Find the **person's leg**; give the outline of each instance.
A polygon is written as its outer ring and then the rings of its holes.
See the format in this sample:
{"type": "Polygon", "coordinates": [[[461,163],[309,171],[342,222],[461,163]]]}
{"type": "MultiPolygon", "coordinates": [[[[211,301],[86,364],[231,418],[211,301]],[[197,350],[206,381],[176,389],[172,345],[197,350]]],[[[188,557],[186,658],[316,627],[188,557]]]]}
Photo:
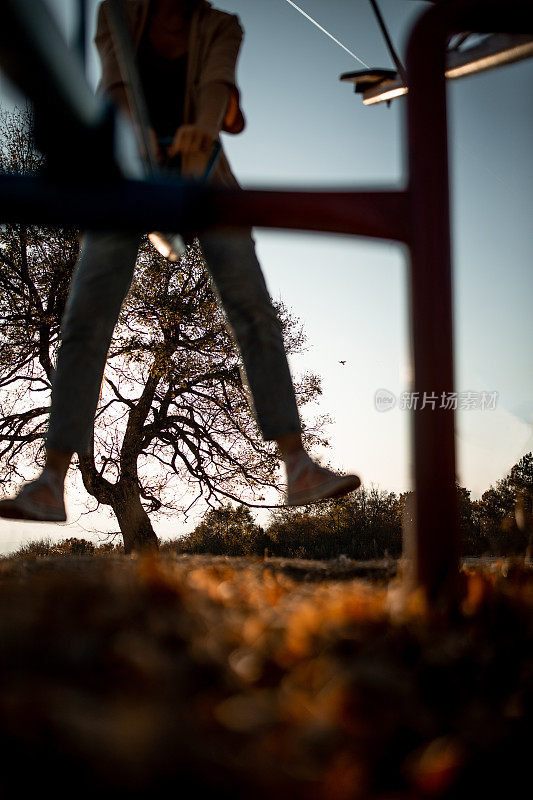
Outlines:
{"type": "Polygon", "coordinates": [[[257,421],[264,439],[276,441],[285,465],[287,477],[287,503],[300,504],[347,493],[361,485],[357,476],[340,476],[315,464],[305,452],[301,437],[301,425],[293,386],[284,346],[281,327],[271,300],[255,251],[255,244],[249,229],[227,230],[214,230],[206,232],[198,238],[211,278],[213,287],[225,312],[230,330],[241,354],[246,380],[252,397],[257,421]]]}
{"type": "Polygon", "coordinates": [[[225,313],[229,329],[239,349],[244,367],[243,378],[249,388],[258,425],[265,440],[274,440],[280,435],[300,433],[301,427],[298,410],[283,341],[280,323],[271,301],[255,251],[254,242],[249,231],[233,230],[224,231],[212,230],[198,237],[210,276],[212,286],[225,313]]]}
{"type": "Polygon", "coordinates": [[[89,447],[102,379],[112,335],[124,300],[130,288],[141,234],[123,232],[91,232],[85,235],[80,255],[73,278],[62,322],[61,342],[53,384],[51,410],[46,443],[48,451],[83,452],[89,447]]]}
{"type": "MultiPolygon", "coordinates": [[[[62,508],[65,475],[74,452],[86,452],[90,443],[101,384],[111,338],[122,304],[131,284],[141,234],[92,232],[85,234],[79,259],[75,269],[62,322],[61,342],[53,384],[50,419],[46,443],[47,455],[45,467],[41,476],[24,489],[25,498],[52,509],[62,508]]],[[[9,500],[0,505],[0,515],[9,514],[9,500]]]]}

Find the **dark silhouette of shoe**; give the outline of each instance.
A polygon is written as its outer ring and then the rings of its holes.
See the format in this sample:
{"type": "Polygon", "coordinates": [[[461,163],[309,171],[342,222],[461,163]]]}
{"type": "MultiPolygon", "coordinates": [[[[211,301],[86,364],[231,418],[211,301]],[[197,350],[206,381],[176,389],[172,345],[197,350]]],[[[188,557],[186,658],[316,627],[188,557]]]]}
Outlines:
{"type": "Polygon", "coordinates": [[[305,505],[343,496],[359,488],[361,484],[360,478],[355,474],[341,475],[318,465],[312,461],[306,453],[302,453],[298,458],[296,464],[292,464],[287,470],[288,482],[286,505],[291,506],[305,505]],[[311,486],[297,490],[293,488],[306,472],[311,473],[319,480],[314,480],[311,486]]]}
{"type": "Polygon", "coordinates": [[[24,485],[15,497],[5,499],[0,501],[0,517],[10,519],[49,522],[63,522],[67,521],[62,489],[54,475],[44,471],[38,478],[24,485]],[[44,485],[51,490],[58,501],[58,505],[50,505],[32,497],[34,486],[44,485]]]}

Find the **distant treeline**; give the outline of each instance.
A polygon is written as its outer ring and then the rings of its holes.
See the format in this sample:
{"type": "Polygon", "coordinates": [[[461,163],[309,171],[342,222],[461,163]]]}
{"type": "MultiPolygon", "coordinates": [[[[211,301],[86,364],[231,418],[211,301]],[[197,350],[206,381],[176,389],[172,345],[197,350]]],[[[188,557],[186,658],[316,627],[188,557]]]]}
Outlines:
{"type": "MultiPolygon", "coordinates": [[[[208,511],[200,523],[190,534],[179,540],[165,543],[164,548],[180,553],[205,553],[235,556],[268,554],[274,556],[293,558],[328,559],[343,554],[352,559],[368,559],[400,556],[402,548],[402,519],[408,521],[412,502],[412,492],[398,494],[364,487],[347,500],[339,500],[303,509],[278,509],[273,514],[270,523],[265,529],[256,524],[250,509],[244,506],[235,507],[230,504],[208,511]]],[[[533,453],[528,453],[515,465],[507,476],[485,492],[480,500],[471,500],[469,490],[458,485],[457,491],[464,556],[523,554],[528,546],[531,534],[533,490],[533,453]]]]}
{"type": "MultiPolygon", "coordinates": [[[[257,525],[249,508],[229,504],[209,510],[193,531],[183,538],[162,542],[161,551],[180,554],[206,554],[236,556],[274,556],[287,558],[332,559],[342,554],[355,561],[400,556],[402,551],[402,520],[409,524],[413,496],[410,492],[399,494],[364,487],[347,500],[338,500],[302,509],[282,508],[275,510],[266,529],[257,525]]],[[[533,556],[533,508],[533,454],[529,453],[518,462],[506,477],[484,493],[481,499],[472,501],[468,490],[458,485],[457,492],[464,556],[525,554],[527,548],[533,556]]],[[[49,556],[106,556],[123,552],[123,547],[112,542],[98,545],[83,539],[70,538],[59,543],[45,539],[22,546],[11,558],[41,558],[49,556]]]]}

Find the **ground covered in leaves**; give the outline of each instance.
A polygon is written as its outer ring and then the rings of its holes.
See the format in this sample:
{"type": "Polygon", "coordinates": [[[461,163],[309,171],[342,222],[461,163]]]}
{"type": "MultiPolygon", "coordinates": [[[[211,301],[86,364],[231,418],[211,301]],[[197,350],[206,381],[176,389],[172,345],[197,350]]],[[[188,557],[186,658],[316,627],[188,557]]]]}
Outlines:
{"type": "Polygon", "coordinates": [[[329,564],[189,556],[139,558],[112,556],[0,561],[0,754],[0,790],[6,797],[50,789],[59,797],[205,791],[217,797],[336,800],[506,796],[517,780],[529,781],[533,686],[532,634],[533,574],[526,567],[506,562],[466,572],[467,594],[460,614],[453,622],[426,616],[420,598],[412,597],[407,610],[398,603],[398,584],[389,565],[329,564]]]}

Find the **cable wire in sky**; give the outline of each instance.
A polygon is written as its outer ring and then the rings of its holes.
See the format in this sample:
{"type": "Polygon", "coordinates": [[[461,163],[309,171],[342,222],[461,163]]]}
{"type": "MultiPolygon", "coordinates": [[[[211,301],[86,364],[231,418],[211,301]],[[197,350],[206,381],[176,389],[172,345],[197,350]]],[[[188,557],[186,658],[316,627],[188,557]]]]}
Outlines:
{"type": "Polygon", "coordinates": [[[324,33],[337,44],[361,64],[369,70],[369,66],[366,63],[351,51],[308,14],[291,0],[286,0],[286,2],[293,7],[320,30],[324,33]]]}

